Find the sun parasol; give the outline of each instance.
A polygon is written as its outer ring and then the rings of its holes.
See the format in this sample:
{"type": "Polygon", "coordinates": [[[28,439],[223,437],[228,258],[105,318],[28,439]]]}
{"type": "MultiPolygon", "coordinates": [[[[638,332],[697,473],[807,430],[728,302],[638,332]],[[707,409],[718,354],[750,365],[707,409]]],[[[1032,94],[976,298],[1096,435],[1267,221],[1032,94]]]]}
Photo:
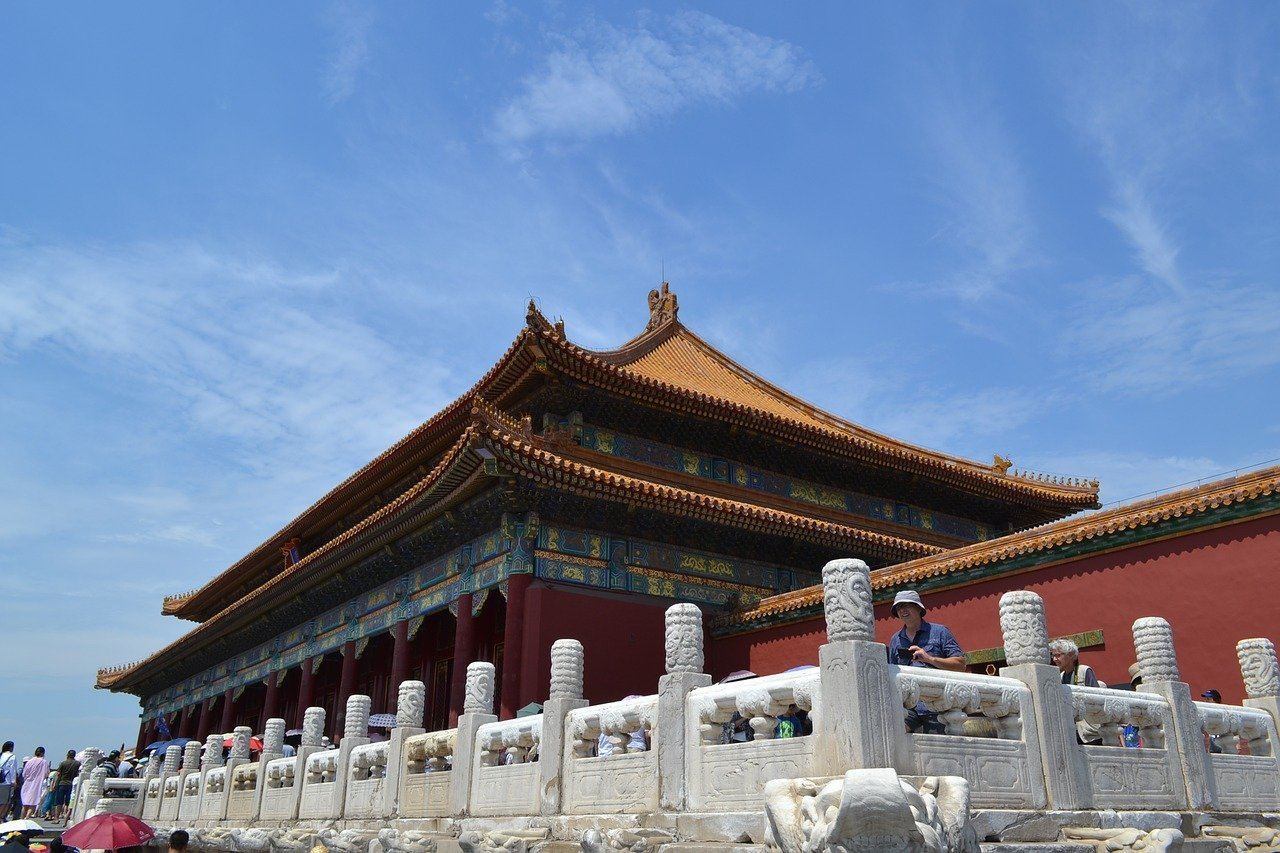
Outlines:
{"type": "MultiPolygon", "coordinates": [[[[261,751],[263,748],[263,744],[260,738],[254,736],[249,738],[249,747],[251,751],[261,751]]],[[[233,746],[233,736],[228,736],[224,738],[223,745],[225,748],[229,748],[233,746]]]]}
{"type": "Polygon", "coordinates": [[[0,837],[12,832],[33,832],[38,833],[43,831],[43,827],[35,821],[28,819],[20,819],[6,822],[0,825],[0,837]]]}
{"type": "Polygon", "coordinates": [[[748,670],[739,670],[733,672],[721,679],[721,684],[739,681],[757,677],[757,674],[748,670]]]}
{"type": "Polygon", "coordinates": [[[89,849],[112,850],[140,845],[153,838],[155,833],[150,826],[133,816],[117,813],[103,813],[84,820],[63,832],[61,837],[64,844],[84,850],[89,849]]]}

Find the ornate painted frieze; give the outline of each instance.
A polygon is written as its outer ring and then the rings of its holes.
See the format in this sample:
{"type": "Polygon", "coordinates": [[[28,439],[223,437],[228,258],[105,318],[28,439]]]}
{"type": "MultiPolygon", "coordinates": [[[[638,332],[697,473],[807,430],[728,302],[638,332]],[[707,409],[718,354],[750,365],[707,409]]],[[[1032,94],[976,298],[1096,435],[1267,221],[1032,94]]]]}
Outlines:
{"type": "Polygon", "coordinates": [[[809,504],[843,511],[866,518],[898,524],[970,541],[984,541],[992,536],[992,529],[985,524],[905,503],[838,489],[829,486],[796,479],[741,463],[590,425],[585,423],[576,429],[581,446],[600,452],[703,478],[732,484],[809,504]]]}
{"type": "Polygon", "coordinates": [[[554,524],[543,524],[539,531],[536,555],[536,575],[548,580],[660,597],[681,599],[721,607],[807,586],[816,581],[816,574],[692,549],[640,540],[612,537],[604,533],[576,529],[554,524]]]}

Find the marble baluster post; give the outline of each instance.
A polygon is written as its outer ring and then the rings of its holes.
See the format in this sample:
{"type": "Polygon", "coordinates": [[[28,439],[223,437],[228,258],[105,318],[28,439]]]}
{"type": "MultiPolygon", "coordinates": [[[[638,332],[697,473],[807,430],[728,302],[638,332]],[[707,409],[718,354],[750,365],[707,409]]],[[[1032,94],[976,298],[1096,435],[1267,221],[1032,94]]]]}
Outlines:
{"type": "Polygon", "coordinates": [[[824,605],[828,642],[819,648],[821,706],[815,725],[815,775],[841,775],[852,768],[878,768],[898,766],[898,751],[905,747],[904,716],[899,690],[889,667],[886,645],[874,641],[874,615],[868,565],[860,559],[842,559],[829,562],[823,567],[824,605]]]}
{"type": "Polygon", "coordinates": [[[450,783],[450,814],[455,817],[462,817],[468,813],[477,733],[480,725],[498,720],[494,712],[495,668],[491,662],[472,662],[467,668],[464,699],[462,713],[458,719],[450,783]]]}
{"type": "Polygon", "coordinates": [[[540,812],[544,815],[556,815],[560,813],[563,794],[562,783],[566,757],[566,743],[565,726],[567,714],[572,710],[586,706],[588,702],[583,696],[584,668],[584,648],[577,639],[558,639],[551,647],[551,672],[549,698],[543,707],[543,718],[540,749],[538,761],[540,812]]]}
{"type": "MultiPolygon", "coordinates": [[[[333,816],[337,818],[342,816],[346,798],[345,790],[350,774],[350,758],[353,748],[372,742],[367,733],[371,708],[371,699],[368,695],[354,694],[347,699],[344,710],[342,738],[338,746],[339,751],[334,791],[335,796],[333,816]]],[[[354,661],[354,650],[351,657],[354,661]]]]}
{"type": "MultiPolygon", "coordinates": [[[[1245,706],[1265,710],[1271,715],[1274,725],[1280,729],[1280,668],[1274,643],[1265,637],[1240,640],[1236,647],[1240,668],[1246,691],[1245,706]]],[[[1273,754],[1280,754],[1280,744],[1273,744],[1273,754]]]]}
{"type": "Polygon", "coordinates": [[[1169,702],[1172,710],[1172,738],[1166,731],[1166,745],[1171,757],[1171,770],[1184,780],[1186,806],[1194,810],[1212,808],[1216,805],[1216,793],[1202,727],[1188,685],[1181,681],[1171,627],[1165,619],[1158,617],[1144,617],[1133,623],[1134,644],[1142,680],[1139,690],[1161,696],[1169,702]]]}
{"type": "MultiPolygon", "coordinates": [[[[389,819],[399,813],[401,772],[406,739],[425,732],[423,725],[425,713],[426,689],[424,682],[407,680],[399,682],[396,706],[396,726],[391,732],[388,745],[386,774],[383,789],[384,796],[383,813],[389,819]]],[[[407,628],[407,623],[399,623],[407,628]]]]}
{"type": "Polygon", "coordinates": [[[681,811],[687,807],[686,754],[688,735],[685,723],[686,700],[691,690],[711,685],[711,676],[705,672],[704,638],[702,612],[695,604],[681,603],[670,606],[665,612],[664,631],[665,674],[659,677],[657,717],[651,732],[657,754],[660,807],[663,811],[681,811]]]}
{"type": "Polygon", "coordinates": [[[1023,709],[1023,713],[1034,713],[1049,806],[1056,809],[1085,809],[1091,802],[1089,773],[1084,754],[1078,743],[1073,708],[1068,690],[1063,688],[1061,671],[1050,663],[1046,615],[1043,600],[1034,592],[1021,590],[1004,593],[998,604],[1007,665],[1000,670],[1000,675],[1020,681],[1030,689],[1033,707],[1023,709]]]}

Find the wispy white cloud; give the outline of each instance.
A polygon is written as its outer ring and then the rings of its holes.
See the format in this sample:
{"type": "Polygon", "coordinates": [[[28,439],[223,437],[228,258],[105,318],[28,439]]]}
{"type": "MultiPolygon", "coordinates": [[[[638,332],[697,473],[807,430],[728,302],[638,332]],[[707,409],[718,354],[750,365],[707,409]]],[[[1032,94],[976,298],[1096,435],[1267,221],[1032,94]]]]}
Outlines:
{"type": "Polygon", "coordinates": [[[326,100],[332,105],[346,100],[354,94],[360,75],[369,59],[368,35],[374,19],[373,10],[361,0],[334,0],[323,13],[322,21],[329,34],[330,46],[322,76],[322,82],[326,100]]]}
{"type": "Polygon", "coordinates": [[[273,466],[283,448],[305,446],[316,462],[350,458],[352,446],[375,450],[409,429],[443,401],[448,370],[425,352],[400,346],[351,316],[343,301],[352,298],[340,274],[331,270],[296,272],[254,259],[216,253],[194,244],[92,247],[10,242],[0,247],[0,357],[38,348],[69,355],[89,370],[125,377],[133,388],[159,390],[172,399],[189,423],[206,434],[236,438],[245,450],[244,464],[261,471],[273,466]]]}
{"type": "Polygon", "coordinates": [[[1116,281],[1096,281],[1085,287],[1076,308],[1076,319],[1065,327],[1062,337],[1063,355],[1072,359],[1091,382],[1107,390],[1161,392],[1199,386],[1217,379],[1236,377],[1280,364],[1280,348],[1274,345],[1280,333],[1280,287],[1263,284],[1241,284],[1222,280],[1200,283],[1188,294],[1173,293],[1144,277],[1136,275],[1116,281]]]}
{"type": "Polygon", "coordinates": [[[700,12],[686,11],[662,18],[643,17],[635,28],[623,28],[600,22],[591,22],[574,33],[560,36],[541,68],[523,79],[520,93],[499,110],[493,120],[494,135],[500,142],[520,146],[539,140],[571,141],[626,133],[694,106],[711,103],[730,104],[750,93],[791,93],[820,82],[822,76],[800,48],[785,41],[751,32],[700,12]]]}
{"type": "Polygon", "coordinates": [[[954,67],[938,72],[938,86],[919,103],[924,134],[937,167],[930,176],[936,210],[941,216],[935,239],[952,247],[958,261],[951,270],[923,286],[930,293],[942,292],[971,303],[1007,295],[1018,287],[1018,276],[1041,262],[1025,167],[1001,113],[990,96],[990,85],[954,67]]]}

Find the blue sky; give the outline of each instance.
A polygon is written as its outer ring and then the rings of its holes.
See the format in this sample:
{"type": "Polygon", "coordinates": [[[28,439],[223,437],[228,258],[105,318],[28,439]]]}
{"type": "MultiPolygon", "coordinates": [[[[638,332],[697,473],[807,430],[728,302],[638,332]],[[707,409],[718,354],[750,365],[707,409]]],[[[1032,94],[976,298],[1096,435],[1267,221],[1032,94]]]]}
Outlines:
{"type": "Polygon", "coordinates": [[[338,4],[5,4],[0,15],[0,557],[8,653],[0,661],[0,736],[52,748],[134,740],[137,701],[90,690],[96,667],[141,658],[190,626],[158,615],[161,596],[198,586],[473,382],[516,335],[530,295],[585,345],[613,346],[643,327],[646,294],[666,269],[689,325],[765,376],[848,418],[909,440],[985,460],[998,451],[1035,470],[1099,477],[1110,501],[1280,456],[1280,291],[1280,12],[1275,5],[815,4],[802,17],[774,4],[338,4]]]}

